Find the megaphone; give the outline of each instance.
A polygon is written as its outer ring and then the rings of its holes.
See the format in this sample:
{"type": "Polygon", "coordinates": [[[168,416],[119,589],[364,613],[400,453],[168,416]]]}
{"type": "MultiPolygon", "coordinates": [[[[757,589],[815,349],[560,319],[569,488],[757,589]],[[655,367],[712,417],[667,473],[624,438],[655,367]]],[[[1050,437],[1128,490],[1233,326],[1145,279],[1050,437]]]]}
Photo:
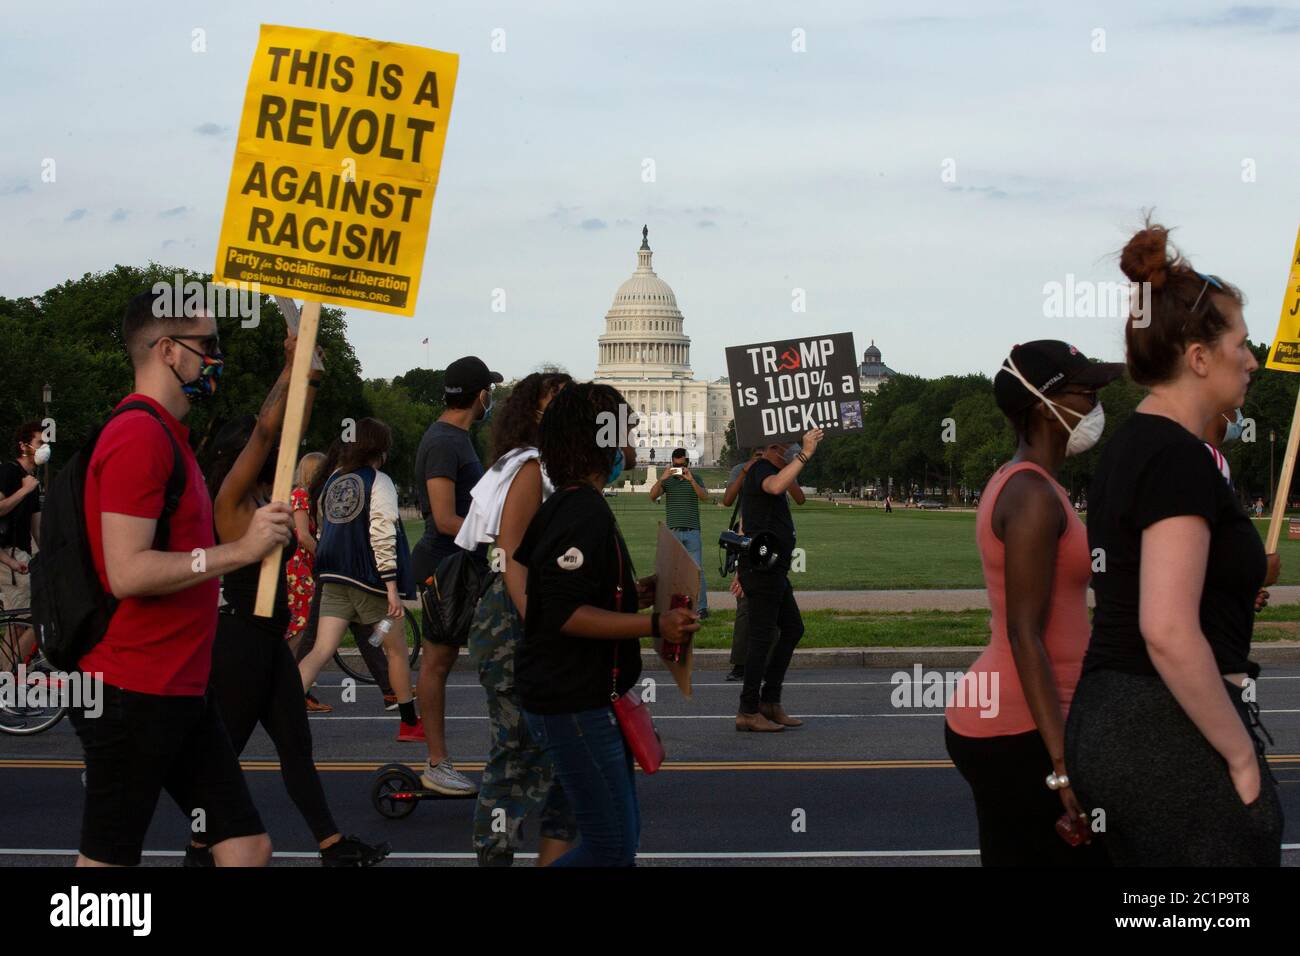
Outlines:
{"type": "Polygon", "coordinates": [[[751,536],[747,536],[728,530],[720,533],[719,543],[726,551],[726,568],[724,574],[728,575],[734,571],[738,558],[742,555],[746,556],[751,567],[757,570],[766,570],[775,566],[781,557],[778,540],[771,531],[760,531],[751,536]]]}

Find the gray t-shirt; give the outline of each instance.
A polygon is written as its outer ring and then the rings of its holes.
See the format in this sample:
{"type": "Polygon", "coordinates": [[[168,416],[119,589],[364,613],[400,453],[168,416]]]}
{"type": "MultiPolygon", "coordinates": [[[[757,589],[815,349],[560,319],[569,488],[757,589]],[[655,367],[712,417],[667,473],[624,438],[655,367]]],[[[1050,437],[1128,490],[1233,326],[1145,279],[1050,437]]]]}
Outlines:
{"type": "Polygon", "coordinates": [[[433,478],[448,478],[455,483],[455,513],[462,518],[468,514],[472,501],[472,489],[483,474],[484,470],[475,450],[468,431],[445,422],[435,421],[427,429],[417,450],[415,472],[417,499],[426,526],[421,542],[437,561],[459,550],[453,537],[439,532],[431,512],[427,482],[433,478]]]}

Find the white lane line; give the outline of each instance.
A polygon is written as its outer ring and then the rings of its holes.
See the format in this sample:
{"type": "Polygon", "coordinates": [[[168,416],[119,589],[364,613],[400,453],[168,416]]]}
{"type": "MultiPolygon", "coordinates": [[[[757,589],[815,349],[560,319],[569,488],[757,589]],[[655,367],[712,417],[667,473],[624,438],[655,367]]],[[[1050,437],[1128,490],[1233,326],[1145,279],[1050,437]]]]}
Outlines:
{"type": "MultiPolygon", "coordinates": [[[[979,849],[948,849],[942,850],[789,851],[719,852],[639,852],[637,859],[680,860],[746,860],[824,859],[916,858],[939,857],[978,856],[979,849]]],[[[427,860],[475,860],[475,854],[463,852],[393,852],[388,859],[427,860]]],[[[74,849],[0,848],[0,856],[77,857],[78,851],[74,849]]],[[[272,857],[286,859],[318,859],[319,853],[309,851],[274,851],[272,857]]],[[[184,856],[184,851],[146,851],[141,856],[156,858],[178,858],[184,856]]],[[[1283,851],[1300,850],[1300,843],[1280,845],[1283,851]]],[[[517,853],[515,858],[536,859],[536,853],[517,853]]]]}
{"type": "MultiPolygon", "coordinates": [[[[803,718],[834,719],[887,718],[902,717],[944,717],[943,712],[910,714],[902,713],[878,714],[796,714],[791,716],[803,718]]],[[[350,716],[312,715],[309,720],[333,721],[396,721],[401,718],[394,716],[350,716]]],[[[669,715],[655,714],[655,721],[668,720],[735,720],[735,713],[719,715],[669,715]]],[[[486,716],[445,716],[446,721],[486,721],[490,718],[486,716]]]]}

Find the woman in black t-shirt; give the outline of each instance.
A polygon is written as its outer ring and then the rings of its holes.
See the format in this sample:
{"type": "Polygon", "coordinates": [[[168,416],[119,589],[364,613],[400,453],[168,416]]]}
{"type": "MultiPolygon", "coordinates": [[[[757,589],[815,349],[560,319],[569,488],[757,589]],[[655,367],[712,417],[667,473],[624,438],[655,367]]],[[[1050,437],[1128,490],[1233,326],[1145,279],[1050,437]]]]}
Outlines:
{"type": "Polygon", "coordinates": [[[537,511],[513,556],[528,571],[523,639],[516,654],[515,681],[529,733],[554,761],[556,775],[573,808],[582,842],[554,862],[555,866],[633,866],[641,827],[631,757],[617,722],[611,701],[635,685],[641,670],[639,637],[658,636],[679,643],[699,628],[696,614],[684,608],[647,616],[635,613],[654,602],[654,577],[636,580],[628,550],[601,490],[625,469],[635,468],[635,451],[630,438],[622,448],[600,442],[615,422],[628,421],[623,397],[610,386],[579,384],[564,389],[550,402],[541,421],[538,446],[544,468],[557,490],[537,511]]]}
{"type": "Polygon", "coordinates": [[[1108,853],[1117,865],[1279,865],[1282,811],[1255,729],[1254,680],[1260,669],[1249,657],[1255,598],[1265,577],[1265,554],[1258,534],[1200,438],[1214,415],[1241,404],[1257,363],[1249,348],[1239,292],[1222,280],[1195,272],[1177,253],[1167,254],[1165,229],[1148,223],[1122,252],[1121,267],[1133,282],[1149,283],[1147,306],[1126,325],[1127,362],[1131,378],[1151,391],[1105,446],[1089,491],[1088,533],[1096,601],[1092,636],[1067,724],[1066,763],[1072,785],[1096,821],[1104,814],[1108,853]]]}

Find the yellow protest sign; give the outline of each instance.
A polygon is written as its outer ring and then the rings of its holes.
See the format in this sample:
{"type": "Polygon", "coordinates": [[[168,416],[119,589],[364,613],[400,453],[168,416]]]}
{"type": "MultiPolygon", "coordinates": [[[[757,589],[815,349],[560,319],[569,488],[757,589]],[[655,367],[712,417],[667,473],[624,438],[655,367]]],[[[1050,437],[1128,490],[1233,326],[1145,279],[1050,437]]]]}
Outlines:
{"type": "Polygon", "coordinates": [[[1300,231],[1298,231],[1296,243],[1292,253],[1289,273],[1277,331],[1266,364],[1266,368],[1300,373],[1300,231]]]}
{"type": "Polygon", "coordinates": [[[404,315],[414,314],[434,193],[437,184],[458,66],[458,55],[424,48],[308,29],[263,24],[248,81],[214,270],[215,281],[259,283],[262,291],[404,315]]]}

